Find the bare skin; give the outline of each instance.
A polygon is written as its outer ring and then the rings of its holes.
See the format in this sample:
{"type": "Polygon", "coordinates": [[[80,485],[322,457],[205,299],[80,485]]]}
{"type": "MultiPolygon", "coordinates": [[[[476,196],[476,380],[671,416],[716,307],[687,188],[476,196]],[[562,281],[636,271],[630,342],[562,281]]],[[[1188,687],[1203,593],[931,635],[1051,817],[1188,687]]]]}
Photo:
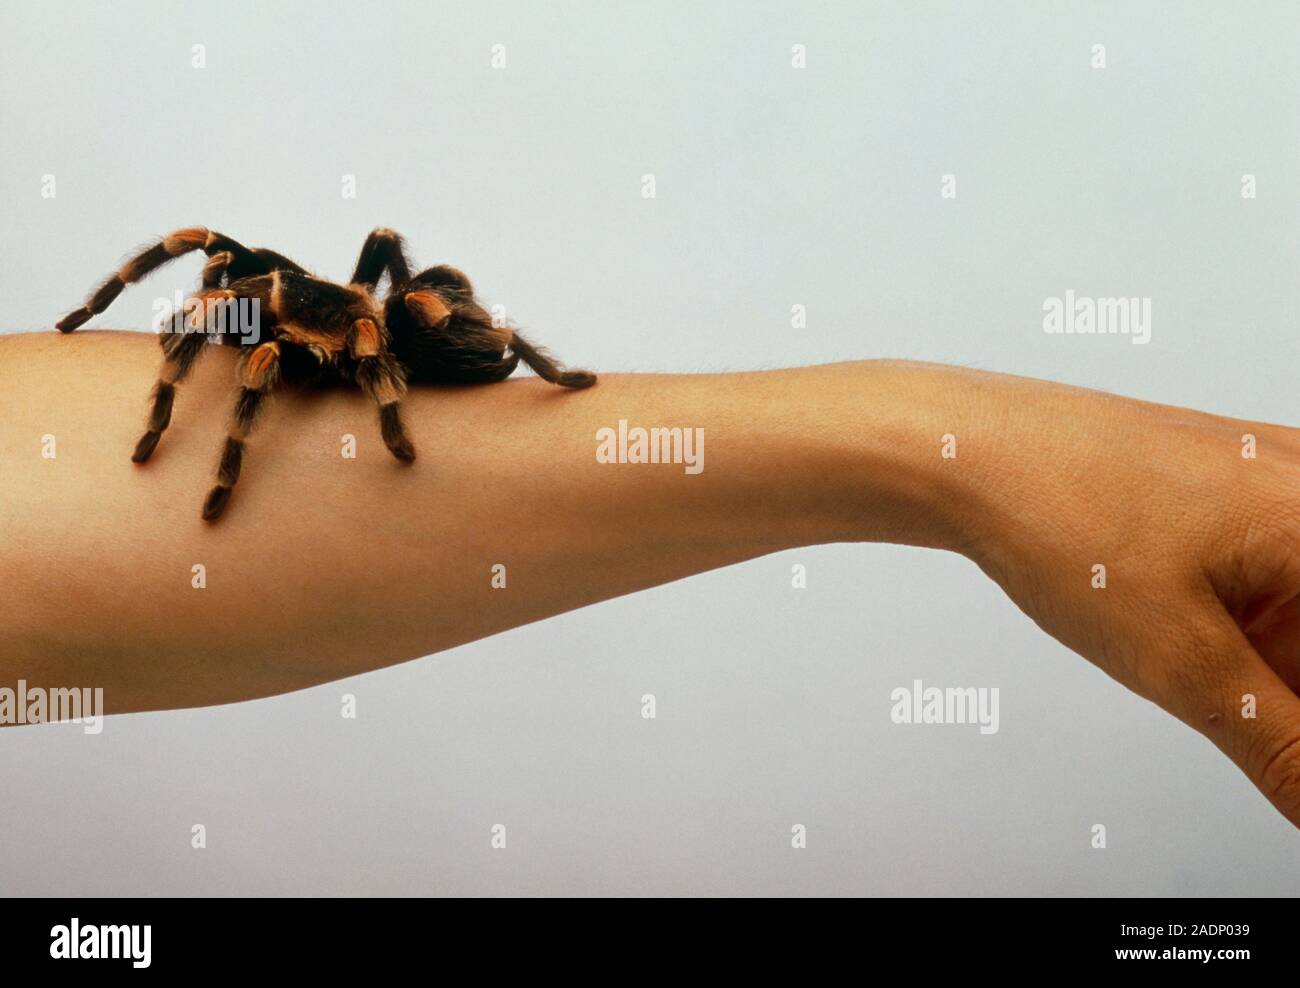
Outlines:
{"type": "Polygon", "coordinates": [[[413,390],[405,409],[419,459],[402,466],[383,449],[369,402],[352,391],[278,395],[251,437],[243,475],[226,515],[215,526],[199,519],[231,404],[235,353],[213,347],[179,393],[173,424],[148,465],[129,463],[160,354],[151,335],[84,331],[0,337],[0,579],[6,606],[0,629],[0,685],[102,686],[108,713],[220,704],[277,694],[405,661],[591,603],[790,547],[840,541],[890,541],[956,551],[973,559],[1046,632],[1207,736],[1238,764],[1283,814],[1300,824],[1300,431],[1158,405],[1040,381],[923,364],[871,361],[783,371],[718,375],[604,375],[591,391],[565,392],[530,378],[479,387],[413,390]],[[705,469],[689,476],[680,465],[598,464],[595,433],[619,422],[705,429],[705,469]],[[491,588],[492,566],[508,567],[508,590],[491,588]],[[191,586],[195,563],[206,567],[206,590],[191,586]],[[956,437],[956,458],[940,456],[944,435],[956,437]],[[341,456],[345,434],[356,436],[356,459],[341,456]],[[1256,437],[1258,456],[1242,457],[1245,434],[1256,437]],[[56,457],[41,456],[46,435],[55,437],[56,457]],[[1106,566],[1106,589],[1094,587],[1097,564],[1106,566]]]}

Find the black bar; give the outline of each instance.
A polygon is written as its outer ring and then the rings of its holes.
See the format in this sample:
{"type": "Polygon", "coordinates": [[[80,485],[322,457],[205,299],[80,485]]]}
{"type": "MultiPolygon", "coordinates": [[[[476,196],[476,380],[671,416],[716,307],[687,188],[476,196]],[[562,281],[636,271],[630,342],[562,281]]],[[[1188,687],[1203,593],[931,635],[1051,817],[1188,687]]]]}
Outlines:
{"type": "Polygon", "coordinates": [[[546,901],[390,899],[9,899],[0,931],[0,954],[7,974],[95,976],[109,972],[141,977],[227,973],[372,974],[427,965],[430,975],[451,975],[450,958],[467,959],[487,971],[506,961],[531,961],[538,970],[574,970],[602,957],[610,978],[638,970],[681,973],[680,958],[694,954],[742,967],[786,960],[815,970],[830,962],[851,962],[854,972],[883,974],[901,960],[919,975],[994,973],[1059,973],[1097,970],[1178,973],[1207,968],[1221,978],[1290,964],[1294,954],[1294,904],[1267,900],[935,899],[546,901]],[[73,918],[79,931],[77,952],[117,948],[120,958],[52,957],[70,944],[73,918]],[[148,966],[134,966],[143,957],[144,927],[149,926],[148,966]],[[138,927],[132,940],[122,934],[122,927],[138,927]]]}

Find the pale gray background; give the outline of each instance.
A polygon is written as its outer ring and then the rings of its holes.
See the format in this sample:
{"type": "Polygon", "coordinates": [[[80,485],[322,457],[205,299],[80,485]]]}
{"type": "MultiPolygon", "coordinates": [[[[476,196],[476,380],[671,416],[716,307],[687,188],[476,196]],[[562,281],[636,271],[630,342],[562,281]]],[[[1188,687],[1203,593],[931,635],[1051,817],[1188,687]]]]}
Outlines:
{"type": "MultiPolygon", "coordinates": [[[[10,330],[45,330],[137,242],[194,223],[286,251],[322,273],[345,277],[367,230],[384,223],[404,231],[421,262],[453,261],[571,363],[611,371],[749,369],[885,355],[954,362],[1052,378],[1252,418],[1300,422],[1297,332],[1298,7],[1295,3],[593,3],[293,4],[4,4],[0,18],[0,318],[10,330]],[[1153,297],[1153,342],[1044,335],[1041,301],[1066,291],[1153,297]],[[957,174],[959,199],[940,199],[940,175],[957,174]],[[790,329],[792,304],[808,305],[808,329],[790,329]],[[1239,197],[1244,172],[1258,176],[1258,200],[1239,197]],[[1106,44],[1109,68],[1089,67],[1092,44],[1106,44]],[[658,199],[640,198],[642,174],[656,174],[658,199]],[[807,45],[808,68],[791,69],[791,45],[807,45]],[[207,45],[207,69],[190,68],[192,44],[207,45]],[[340,198],[342,174],[357,175],[357,199],[340,198]],[[507,69],[488,66],[495,43],[507,45],[507,69]],[[57,199],[40,198],[45,173],[57,176],[57,199]]],[[[0,890],[21,894],[490,893],[1292,894],[1300,887],[1300,837],[1208,743],[1044,636],[964,559],[906,548],[837,546],[786,553],[597,606],[377,674],[240,707],[113,718],[98,739],[67,727],[0,731],[0,890]],[[1000,687],[1002,731],[891,725],[888,692],[916,677],[937,684],[1000,687]],[[360,720],[340,719],[340,694],[359,696],[360,720]],[[489,827],[508,824],[509,850],[489,849],[489,827]],[[1090,850],[1089,827],[1108,825],[1110,849],[1090,850]],[[789,589],[792,563],[808,566],[808,590],[789,589]],[[208,850],[190,850],[192,823],[208,826],[208,850]],[[658,695],[658,720],[638,716],[644,692],[658,695]],[[807,850],[789,848],[793,823],[809,827],[807,850]]],[[[192,286],[200,262],[193,257],[126,295],[94,325],[147,329],[154,297],[192,286]]]]}

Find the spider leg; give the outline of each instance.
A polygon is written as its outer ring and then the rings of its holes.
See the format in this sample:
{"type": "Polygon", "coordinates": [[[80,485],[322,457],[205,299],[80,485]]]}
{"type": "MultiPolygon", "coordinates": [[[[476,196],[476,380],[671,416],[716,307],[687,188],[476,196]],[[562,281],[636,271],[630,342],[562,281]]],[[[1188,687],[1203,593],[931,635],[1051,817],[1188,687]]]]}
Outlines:
{"type": "Polygon", "coordinates": [[[209,492],[203,505],[202,516],[205,520],[214,521],[222,514],[230,497],[231,492],[240,475],[245,442],[266,399],[280,379],[280,345],[273,340],[247,351],[238,368],[239,388],[228,434],[225,441],[217,472],[217,483],[209,492]]]}
{"type": "Polygon", "coordinates": [[[390,290],[397,291],[410,280],[410,270],[401,236],[389,228],[377,228],[369,234],[361,250],[351,281],[373,292],[385,270],[389,274],[390,290]]]}
{"type": "Polygon", "coordinates": [[[206,228],[195,227],[175,231],[131,258],[96,290],[83,306],[69,313],[56,324],[61,332],[71,332],[96,315],[103,312],[128,284],[136,282],[174,258],[195,250],[204,249],[213,236],[206,228]]]}
{"type": "Polygon", "coordinates": [[[565,370],[542,348],[533,346],[517,332],[512,332],[510,349],[544,380],[566,388],[579,389],[590,387],[596,383],[596,374],[585,370],[565,370]]]}
{"type": "Polygon", "coordinates": [[[348,334],[347,343],[349,353],[356,363],[355,377],[360,387],[378,405],[381,434],[387,448],[399,460],[409,462],[415,460],[415,450],[406,433],[400,414],[400,403],[406,392],[405,374],[400,363],[390,353],[380,327],[371,319],[362,318],[355,321],[348,334]]]}
{"type": "Polygon", "coordinates": [[[151,457],[163,433],[169,427],[175,396],[175,386],[185,380],[200,356],[209,338],[206,328],[208,310],[232,298],[235,293],[222,289],[212,289],[191,297],[181,311],[175,314],[171,331],[160,334],[159,341],[165,357],[152,393],[152,404],[145,431],[138,440],[131,458],[134,462],[143,463],[151,457]]]}
{"type": "Polygon", "coordinates": [[[211,254],[203,269],[201,277],[201,284],[203,289],[210,289],[220,287],[235,256],[231,250],[217,250],[211,254]]]}
{"type": "Polygon", "coordinates": [[[251,249],[224,235],[201,227],[195,227],[175,231],[131,258],[99,287],[82,307],[71,312],[56,324],[61,332],[71,332],[96,315],[103,312],[128,284],[135,283],[173,259],[195,250],[202,250],[211,258],[203,270],[202,287],[206,290],[220,286],[223,278],[262,275],[277,269],[303,271],[298,265],[284,256],[265,249],[251,249]]]}

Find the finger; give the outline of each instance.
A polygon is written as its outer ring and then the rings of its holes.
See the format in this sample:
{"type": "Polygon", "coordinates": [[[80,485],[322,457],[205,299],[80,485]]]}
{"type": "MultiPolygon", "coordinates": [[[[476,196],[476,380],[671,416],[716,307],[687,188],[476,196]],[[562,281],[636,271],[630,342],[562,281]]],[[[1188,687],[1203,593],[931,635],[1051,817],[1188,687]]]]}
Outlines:
{"type": "Polygon", "coordinates": [[[1247,629],[1247,636],[1262,657],[1293,690],[1300,690],[1300,597],[1296,597],[1275,609],[1259,627],[1247,629]]]}
{"type": "Polygon", "coordinates": [[[1300,828],[1300,699],[1259,654],[1229,614],[1217,606],[1195,631],[1190,631],[1166,653],[1167,669],[1155,698],[1178,717],[1201,732],[1233,760],[1279,811],[1300,828]]]}

